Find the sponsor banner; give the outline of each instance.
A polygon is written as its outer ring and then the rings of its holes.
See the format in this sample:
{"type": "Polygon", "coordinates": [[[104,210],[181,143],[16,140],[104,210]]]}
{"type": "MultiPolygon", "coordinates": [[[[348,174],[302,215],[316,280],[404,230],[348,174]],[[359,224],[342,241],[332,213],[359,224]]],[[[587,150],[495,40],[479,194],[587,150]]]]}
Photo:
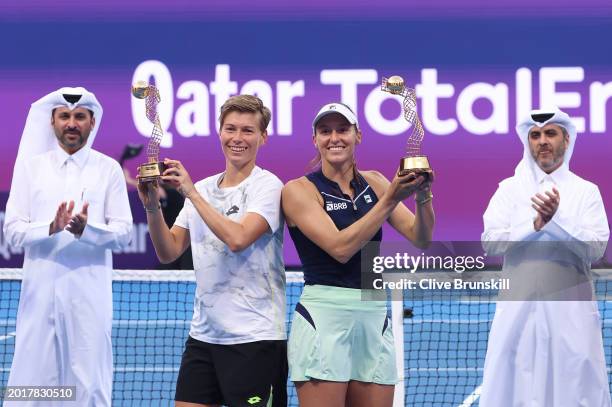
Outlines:
{"type": "MultiPolygon", "coordinates": [[[[115,1],[90,3],[65,1],[48,8],[39,2],[10,0],[1,6],[0,37],[15,40],[0,42],[0,111],[3,119],[2,148],[0,152],[0,191],[8,192],[21,134],[30,103],[58,87],[82,85],[96,93],[105,110],[94,148],[118,160],[126,144],[147,144],[153,126],[146,121],[143,102],[132,97],[129,86],[139,78],[156,84],[160,91],[159,115],[164,134],[160,156],[181,160],[194,181],[220,172],[226,167],[217,135],[219,106],[231,95],[244,92],[258,95],[272,111],[268,143],[259,150],[258,165],[275,173],[283,182],[305,175],[316,152],[312,142],[312,120],[322,104],[343,100],[355,110],[364,138],[356,150],[357,166],[364,170],[377,170],[391,180],[405,151],[409,127],[403,116],[399,98],[379,90],[383,76],[400,75],[416,90],[418,111],[426,134],[421,148],[437,174],[433,188],[436,216],[435,239],[477,241],[482,233],[482,215],[499,182],[512,174],[524,151],[514,131],[515,123],[531,108],[555,104],[570,114],[580,131],[570,167],[575,173],[599,186],[608,215],[612,219],[612,185],[607,178],[611,172],[612,54],[601,50],[601,38],[612,38],[612,19],[605,12],[612,8],[601,0],[582,1],[580,7],[598,16],[568,13],[578,6],[542,0],[528,5],[548,7],[546,17],[560,13],[558,18],[530,19],[517,12],[486,19],[476,18],[483,3],[479,0],[465,1],[467,15],[451,13],[442,0],[432,3],[440,13],[428,19],[401,12],[431,6],[412,6],[396,0],[380,3],[380,10],[398,10],[392,18],[378,19],[363,2],[348,8],[357,18],[324,17],[322,3],[299,1],[295,7],[319,12],[303,21],[288,21],[272,11],[284,7],[277,2],[241,4],[247,18],[238,23],[227,16],[207,20],[201,13],[239,8],[232,2],[146,2],[145,9],[164,17],[151,20],[140,14],[120,13],[115,1]],[[113,10],[114,15],[94,21],[95,10],[113,10]],[[45,20],[31,18],[29,6],[35,3],[45,20]],[[70,56],[64,55],[63,39],[69,39],[70,56]],[[65,20],[56,17],[62,13],[81,17],[65,20]],[[181,21],[172,18],[173,13],[182,13],[181,21]],[[26,10],[17,17],[8,11],[26,10]]],[[[285,257],[287,265],[300,264],[287,235],[285,257]]],[[[522,0],[498,3],[522,11],[527,3],[522,0]]],[[[144,159],[141,155],[125,164],[131,174],[144,159]]],[[[385,239],[399,239],[397,232],[385,225],[385,239]]],[[[121,3],[127,9],[144,5],[138,2],[121,3]]]]}

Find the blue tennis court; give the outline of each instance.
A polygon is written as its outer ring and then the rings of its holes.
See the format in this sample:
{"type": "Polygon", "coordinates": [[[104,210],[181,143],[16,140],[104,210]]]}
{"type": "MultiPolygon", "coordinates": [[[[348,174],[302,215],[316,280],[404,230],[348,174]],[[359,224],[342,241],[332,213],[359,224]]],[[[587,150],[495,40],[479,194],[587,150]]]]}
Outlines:
{"type": "MultiPolygon", "coordinates": [[[[129,276],[121,276],[113,283],[114,301],[113,341],[115,362],[113,406],[173,406],[174,387],[184,343],[187,336],[191,317],[195,282],[188,280],[163,278],[158,281],[146,280],[147,275],[153,278],[152,272],[140,271],[133,281],[129,276]]],[[[403,329],[405,406],[478,406],[478,388],[481,382],[488,332],[495,307],[494,303],[461,301],[417,301],[404,303],[405,314],[403,329]]],[[[0,387],[6,385],[14,346],[15,319],[19,295],[19,280],[0,280],[2,295],[0,301],[0,387]]],[[[612,366],[612,304],[608,301],[599,301],[602,314],[607,365],[612,366]]],[[[302,288],[298,273],[288,273],[287,298],[288,303],[287,320],[289,324],[302,288]]],[[[293,386],[289,383],[290,405],[298,406],[293,386]]]]}

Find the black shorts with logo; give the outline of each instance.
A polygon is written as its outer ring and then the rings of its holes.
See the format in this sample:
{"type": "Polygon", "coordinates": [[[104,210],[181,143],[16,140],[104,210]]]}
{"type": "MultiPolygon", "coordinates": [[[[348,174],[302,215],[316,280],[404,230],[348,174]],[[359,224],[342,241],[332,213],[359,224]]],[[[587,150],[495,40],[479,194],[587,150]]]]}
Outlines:
{"type": "Polygon", "coordinates": [[[287,348],[285,340],[251,342],[242,344],[226,345],[213,344],[199,341],[189,336],[186,342],[177,381],[175,400],[194,403],[225,405],[231,407],[266,407],[271,396],[273,407],[287,407],[287,348]]]}

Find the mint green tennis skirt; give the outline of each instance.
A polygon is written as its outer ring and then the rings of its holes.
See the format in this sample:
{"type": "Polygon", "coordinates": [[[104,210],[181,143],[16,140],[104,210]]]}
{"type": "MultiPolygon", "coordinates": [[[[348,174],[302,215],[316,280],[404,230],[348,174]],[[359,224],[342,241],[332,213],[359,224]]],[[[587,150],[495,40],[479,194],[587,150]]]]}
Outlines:
{"type": "Polygon", "coordinates": [[[361,290],[357,289],[318,285],[305,286],[294,314],[288,345],[288,355],[291,380],[295,382],[306,381],[313,379],[342,382],[353,380],[370,383],[394,385],[397,381],[394,343],[390,319],[387,315],[387,307],[385,301],[366,301],[361,299],[361,290]]]}

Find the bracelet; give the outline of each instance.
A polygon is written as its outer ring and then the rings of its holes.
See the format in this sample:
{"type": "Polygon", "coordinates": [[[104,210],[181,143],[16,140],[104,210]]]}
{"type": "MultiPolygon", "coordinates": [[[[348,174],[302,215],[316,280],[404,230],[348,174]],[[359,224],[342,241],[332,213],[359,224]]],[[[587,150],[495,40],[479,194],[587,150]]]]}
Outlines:
{"type": "Polygon", "coordinates": [[[420,200],[418,200],[416,194],[415,195],[415,202],[419,205],[423,205],[432,200],[433,196],[433,194],[430,189],[428,192],[428,194],[424,199],[420,200]]]}
{"type": "Polygon", "coordinates": [[[149,213],[154,213],[158,212],[161,208],[161,204],[158,202],[157,206],[154,208],[149,208],[145,206],[143,206],[146,212],[149,213]]]}

